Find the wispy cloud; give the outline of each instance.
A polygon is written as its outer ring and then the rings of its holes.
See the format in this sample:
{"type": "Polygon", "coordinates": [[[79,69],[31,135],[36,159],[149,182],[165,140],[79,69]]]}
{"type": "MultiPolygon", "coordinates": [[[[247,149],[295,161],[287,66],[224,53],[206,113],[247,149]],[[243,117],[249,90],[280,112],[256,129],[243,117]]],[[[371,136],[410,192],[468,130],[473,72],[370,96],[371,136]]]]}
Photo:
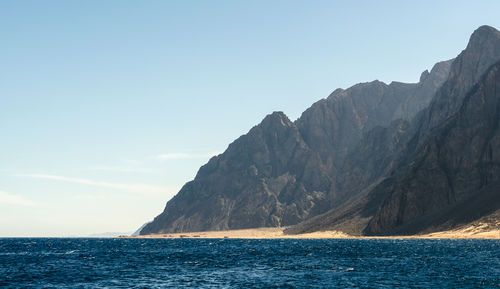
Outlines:
{"type": "Polygon", "coordinates": [[[39,205],[38,204],[21,196],[10,193],[4,191],[0,191],[0,204],[18,205],[21,206],[27,206],[31,207],[39,205]]]}
{"type": "Polygon", "coordinates": [[[75,178],[55,175],[41,174],[17,174],[12,176],[33,178],[40,179],[47,179],[51,180],[82,184],[93,186],[108,188],[131,192],[145,193],[154,194],[158,194],[169,193],[175,190],[175,188],[166,187],[160,186],[153,186],[142,184],[127,184],[106,182],[80,178],[75,178]]]}
{"type": "Polygon", "coordinates": [[[90,170],[105,171],[122,172],[141,173],[150,173],[154,172],[154,170],[146,168],[135,167],[129,166],[94,166],[89,168],[90,170]]]}
{"type": "Polygon", "coordinates": [[[220,152],[212,152],[208,153],[195,154],[183,153],[171,153],[161,154],[157,155],[157,159],[164,160],[171,160],[186,159],[205,158],[211,157],[220,154],[220,152]]]}

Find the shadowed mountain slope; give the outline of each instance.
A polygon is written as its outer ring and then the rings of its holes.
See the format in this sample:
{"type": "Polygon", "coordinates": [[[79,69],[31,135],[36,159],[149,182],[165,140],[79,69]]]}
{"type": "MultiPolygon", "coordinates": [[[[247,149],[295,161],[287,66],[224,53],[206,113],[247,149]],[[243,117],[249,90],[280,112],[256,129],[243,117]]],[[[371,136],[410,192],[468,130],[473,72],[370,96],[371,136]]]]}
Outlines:
{"type": "Polygon", "coordinates": [[[496,107],[495,93],[492,89],[484,91],[481,97],[476,95],[478,87],[495,87],[495,62],[500,60],[500,34],[494,28],[483,26],[474,32],[466,49],[453,62],[449,78],[438,91],[428,107],[419,113],[408,123],[403,123],[401,127],[390,126],[384,127],[365,135],[360,146],[352,151],[347,163],[343,170],[345,176],[352,179],[343,183],[355,183],[356,179],[361,182],[357,190],[362,189],[360,194],[349,194],[352,198],[340,209],[334,209],[323,215],[290,229],[289,234],[324,229],[335,229],[357,234],[406,234],[450,228],[459,223],[469,221],[481,216],[500,206],[499,198],[500,190],[496,190],[494,185],[485,185],[483,180],[485,173],[493,179],[499,175],[494,166],[481,164],[486,143],[493,152],[498,146],[479,135],[495,136],[495,124],[493,118],[500,113],[491,110],[496,107]],[[364,182],[359,176],[369,176],[379,171],[373,178],[364,182]],[[471,98],[475,106],[475,111],[465,109],[471,105],[471,98]],[[456,123],[457,119],[467,119],[475,121],[456,123]]]}
{"type": "Polygon", "coordinates": [[[295,224],[320,210],[328,209],[327,191],[329,191],[332,181],[319,161],[317,154],[313,152],[303,140],[296,126],[281,111],[269,115],[258,125],[232,143],[224,153],[211,159],[207,164],[201,167],[194,180],[186,184],[174,198],[168,202],[164,212],[142,230],[140,234],[159,232],[178,232],[278,226],[295,224]]]}
{"type": "Polygon", "coordinates": [[[287,230],[290,234],[326,229],[339,229],[349,233],[366,234],[412,233],[455,224],[481,216],[498,207],[497,192],[494,188],[498,175],[495,151],[498,146],[494,120],[496,100],[495,80],[497,68],[493,64],[500,59],[500,33],[489,26],[482,26],[473,33],[467,47],[456,59],[437,63],[431,71],[422,73],[419,83],[410,84],[394,82],[388,85],[378,81],[359,84],[347,89],[337,89],[327,98],[319,101],[306,110],[297,121],[291,122],[281,111],[270,114],[258,125],[232,143],[223,154],[214,157],[199,170],[194,180],[186,184],[173,199],[168,202],[164,211],[142,230],[142,234],[250,228],[296,225],[287,230]],[[459,213],[456,208],[461,208],[469,213],[459,213]],[[465,151],[474,147],[473,154],[465,151]],[[475,207],[466,205],[476,203],[475,207]]]}
{"type": "Polygon", "coordinates": [[[367,234],[413,233],[431,229],[437,229],[443,226],[472,220],[497,210],[500,202],[500,61],[488,70],[481,81],[473,86],[463,101],[458,112],[432,131],[418,150],[413,160],[403,172],[391,180],[391,187],[388,191],[389,197],[385,199],[366,229],[367,234]]]}

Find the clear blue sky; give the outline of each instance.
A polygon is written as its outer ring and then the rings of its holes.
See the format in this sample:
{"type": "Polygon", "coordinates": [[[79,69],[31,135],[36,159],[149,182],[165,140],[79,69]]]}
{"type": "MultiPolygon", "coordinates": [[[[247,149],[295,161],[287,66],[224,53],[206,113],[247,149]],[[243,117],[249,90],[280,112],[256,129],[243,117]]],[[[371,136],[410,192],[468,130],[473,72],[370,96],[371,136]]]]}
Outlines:
{"type": "Polygon", "coordinates": [[[500,28],[500,1],[183,1],[43,1],[3,0],[0,6],[0,236],[69,236],[114,231],[132,231],[161,212],[165,204],[211,155],[224,151],[229,143],[246,132],[270,112],[281,109],[294,121],[308,107],[338,87],[346,88],[356,83],[374,80],[416,82],[423,70],[431,68],[435,62],[455,57],[465,46],[471,33],[483,23],[500,28]]]}

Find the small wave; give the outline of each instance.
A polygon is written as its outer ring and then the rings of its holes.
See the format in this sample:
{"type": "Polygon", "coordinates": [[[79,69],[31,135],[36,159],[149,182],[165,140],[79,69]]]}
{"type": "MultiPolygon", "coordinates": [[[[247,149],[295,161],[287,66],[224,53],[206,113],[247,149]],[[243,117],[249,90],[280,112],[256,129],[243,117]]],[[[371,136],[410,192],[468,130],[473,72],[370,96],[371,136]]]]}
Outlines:
{"type": "Polygon", "coordinates": [[[0,256],[9,256],[13,255],[17,256],[26,255],[30,255],[34,254],[31,252],[27,252],[27,251],[25,252],[0,252],[0,256]]]}

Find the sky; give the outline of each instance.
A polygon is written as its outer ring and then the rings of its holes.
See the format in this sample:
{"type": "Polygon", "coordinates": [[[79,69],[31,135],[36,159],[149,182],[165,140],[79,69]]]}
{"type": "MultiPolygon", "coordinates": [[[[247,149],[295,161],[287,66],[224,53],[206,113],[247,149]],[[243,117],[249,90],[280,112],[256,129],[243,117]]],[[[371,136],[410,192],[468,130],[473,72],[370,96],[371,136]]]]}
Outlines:
{"type": "Polygon", "coordinates": [[[218,1],[133,1],[1,0],[0,6],[0,237],[19,236],[83,236],[106,232],[131,232],[160,213],[165,205],[211,156],[222,153],[229,144],[273,111],[284,111],[293,121],[313,103],[328,96],[333,90],[372,80],[417,82],[421,73],[439,61],[453,58],[464,49],[471,33],[483,23],[500,29],[500,1],[298,1],[286,0],[218,1]]]}

